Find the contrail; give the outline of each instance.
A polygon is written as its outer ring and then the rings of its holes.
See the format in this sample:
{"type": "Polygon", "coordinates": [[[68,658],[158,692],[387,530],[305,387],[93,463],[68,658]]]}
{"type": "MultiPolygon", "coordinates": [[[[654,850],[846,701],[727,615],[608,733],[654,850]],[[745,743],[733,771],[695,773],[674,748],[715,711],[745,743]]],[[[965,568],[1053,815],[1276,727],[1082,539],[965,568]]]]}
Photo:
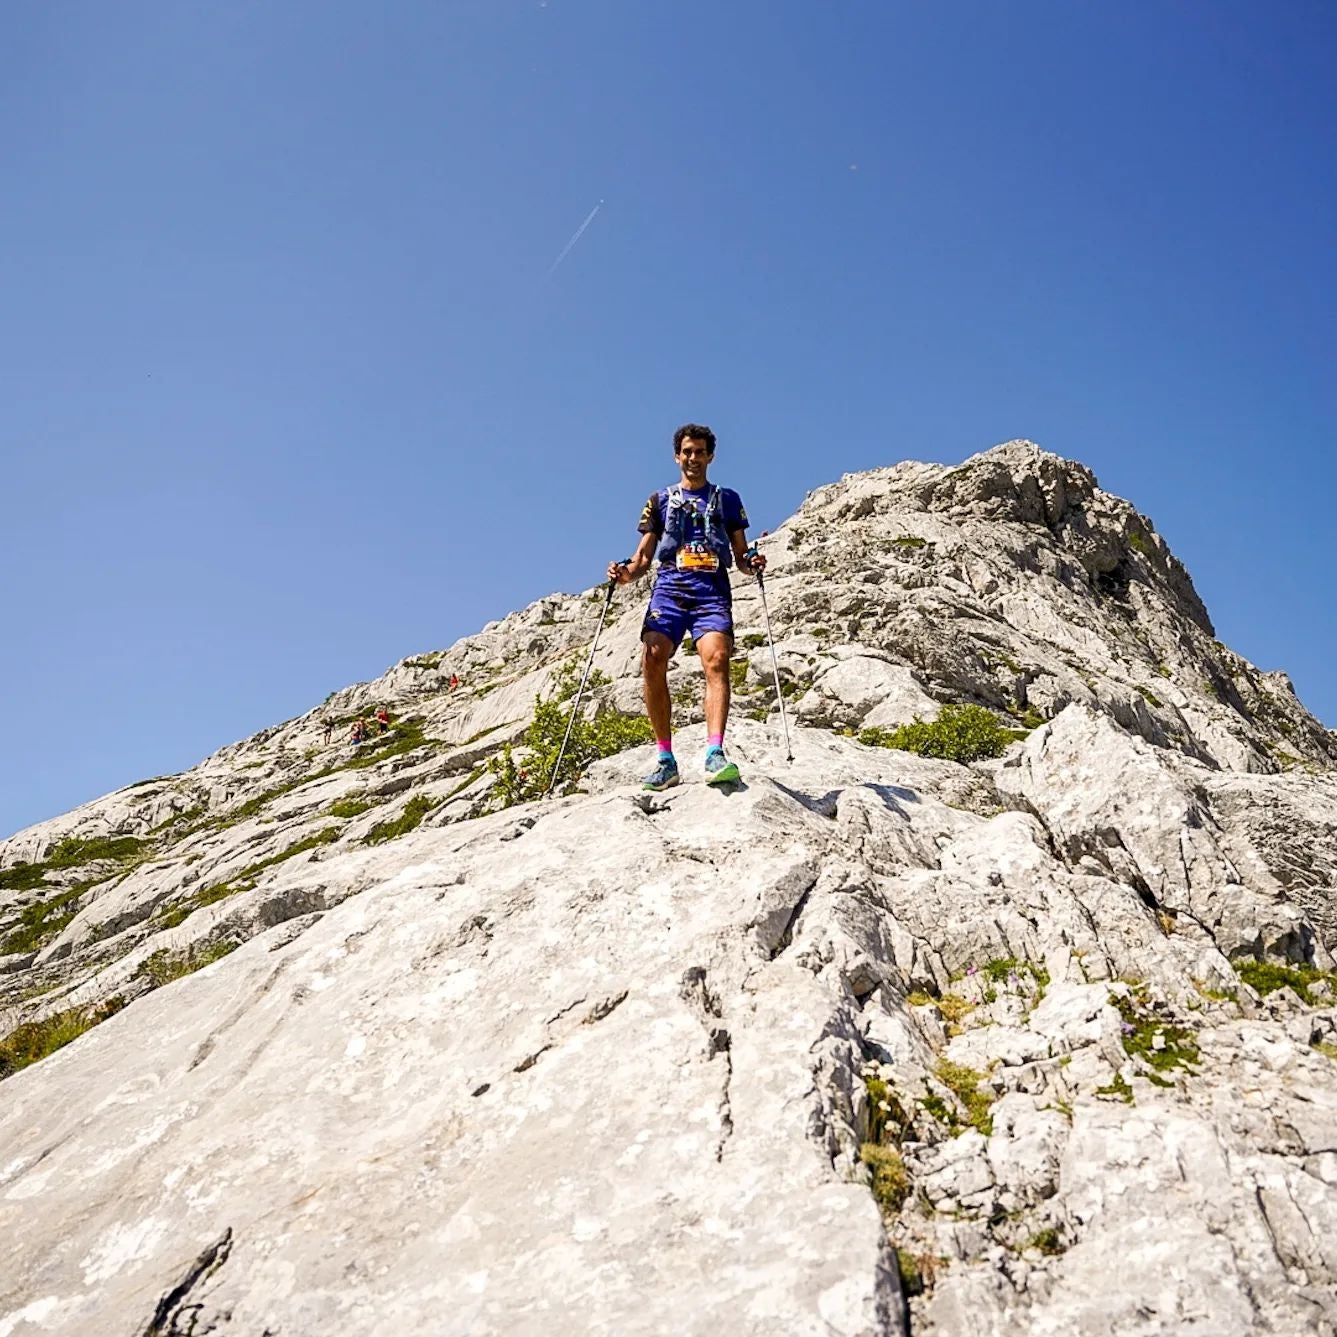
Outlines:
{"type": "Polygon", "coordinates": [[[602,198],[590,212],[552,264],[545,277],[551,277],[555,271],[573,248],[590,224],[604,203],[602,198]]]}

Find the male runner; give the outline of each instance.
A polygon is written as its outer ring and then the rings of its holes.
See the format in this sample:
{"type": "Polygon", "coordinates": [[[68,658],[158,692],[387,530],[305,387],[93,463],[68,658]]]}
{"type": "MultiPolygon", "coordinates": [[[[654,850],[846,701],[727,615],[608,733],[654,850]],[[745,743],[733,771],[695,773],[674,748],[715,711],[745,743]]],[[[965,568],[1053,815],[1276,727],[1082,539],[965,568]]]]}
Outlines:
{"type": "Polygon", "coordinates": [[[734,643],[729,565],[751,574],[763,572],[767,560],[759,554],[749,555],[745,538],[747,516],[737,492],[709,484],[706,472],[716,453],[716,437],[708,427],[688,423],[674,432],[674,455],[680,469],[680,482],[649,496],[638,526],[642,539],[629,563],[610,563],[607,577],[621,585],[636,579],[657,562],[656,575],[642,631],[644,699],[660,750],[656,768],[644,781],[645,789],[662,790],[679,783],[679,769],[672,750],[670,697],[666,678],[668,664],[687,630],[691,631],[706,676],[705,711],[707,729],[706,780],[713,785],[738,781],[738,767],[726,758],[722,747],[730,701],[729,657],[734,643]]]}

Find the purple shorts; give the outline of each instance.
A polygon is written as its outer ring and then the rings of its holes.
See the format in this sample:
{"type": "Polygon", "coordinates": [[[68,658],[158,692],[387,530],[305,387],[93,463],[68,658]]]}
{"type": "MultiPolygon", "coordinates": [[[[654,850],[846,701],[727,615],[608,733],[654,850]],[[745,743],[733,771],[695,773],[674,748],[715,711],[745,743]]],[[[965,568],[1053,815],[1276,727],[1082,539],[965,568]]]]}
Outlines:
{"type": "Polygon", "coordinates": [[[656,583],[642,627],[642,638],[648,631],[668,636],[676,650],[687,630],[697,640],[711,632],[722,632],[732,639],[734,631],[732,618],[731,591],[728,585],[682,582],[661,577],[656,583]]]}

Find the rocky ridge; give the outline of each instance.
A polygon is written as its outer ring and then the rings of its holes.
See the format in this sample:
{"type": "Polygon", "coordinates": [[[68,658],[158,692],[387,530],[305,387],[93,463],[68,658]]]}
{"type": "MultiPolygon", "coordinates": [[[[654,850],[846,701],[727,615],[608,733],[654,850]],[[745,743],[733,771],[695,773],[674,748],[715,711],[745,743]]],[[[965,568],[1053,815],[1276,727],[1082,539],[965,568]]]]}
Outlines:
{"type": "MultiPolygon", "coordinates": [[[[794,720],[794,763],[785,763],[754,585],[737,582],[740,657],[731,749],[745,766],[745,789],[639,794],[644,748],[592,765],[579,795],[490,813],[489,756],[521,736],[541,693],[594,634],[603,595],[553,596],[215,755],[191,771],[122,790],[0,844],[0,1036],[101,1009],[108,1020],[0,1085],[0,1223],[19,1244],[0,1284],[0,1332],[404,1331],[449,1312],[456,1331],[915,1333],[1337,1332],[1337,1039],[1332,952],[1337,944],[1334,737],[1302,708],[1283,673],[1262,673],[1218,643],[1189,577],[1147,519],[1075,464],[1016,441],[949,468],[910,462],[820,487],[763,545],[781,675],[794,720]],[[1024,735],[1000,759],[964,765],[863,744],[845,732],[884,728],[962,701],[991,708],[1024,735]],[[384,702],[395,728],[357,748],[322,736],[384,702]]],[[[603,709],[636,710],[640,590],[618,598],[598,656],[603,709]]],[[[700,693],[695,666],[681,655],[672,670],[683,708],[700,693]]]]}

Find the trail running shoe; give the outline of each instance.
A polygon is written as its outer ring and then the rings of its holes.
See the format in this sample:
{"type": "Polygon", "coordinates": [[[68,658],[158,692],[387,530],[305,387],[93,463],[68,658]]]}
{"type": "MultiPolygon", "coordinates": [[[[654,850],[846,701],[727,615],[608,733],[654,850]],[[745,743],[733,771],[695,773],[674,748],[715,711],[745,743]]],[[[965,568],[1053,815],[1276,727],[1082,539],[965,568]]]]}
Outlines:
{"type": "Polygon", "coordinates": [[[712,748],[707,752],[705,760],[706,783],[713,785],[736,783],[740,781],[740,773],[737,765],[726,758],[722,748],[712,748]]]}
{"type": "Polygon", "coordinates": [[[675,759],[671,756],[659,758],[656,769],[643,780],[643,789],[653,791],[660,791],[678,785],[680,781],[679,770],[675,759]]]}

